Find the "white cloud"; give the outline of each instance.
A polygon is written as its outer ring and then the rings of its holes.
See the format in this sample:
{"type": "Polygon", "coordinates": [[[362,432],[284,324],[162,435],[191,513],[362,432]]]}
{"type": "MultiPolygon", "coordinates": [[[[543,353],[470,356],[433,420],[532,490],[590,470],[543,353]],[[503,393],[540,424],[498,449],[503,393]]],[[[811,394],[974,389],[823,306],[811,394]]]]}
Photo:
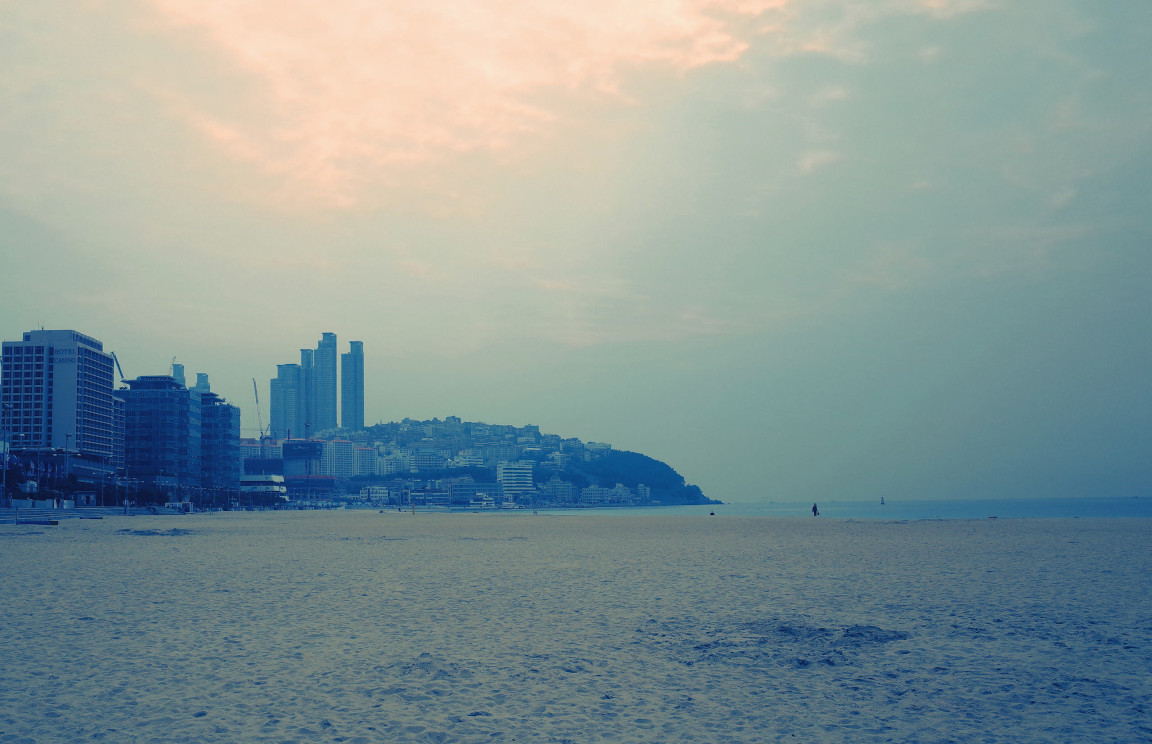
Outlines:
{"type": "Polygon", "coordinates": [[[369,187],[412,188],[436,163],[474,151],[498,156],[544,135],[562,114],[546,101],[549,96],[619,96],[623,72],[647,66],[675,71],[738,59],[748,45],[737,18],[756,15],[778,3],[768,0],[683,0],[671,4],[660,0],[595,0],[574,6],[566,2],[464,0],[447,5],[380,4],[369,0],[298,0],[237,3],[227,0],[207,0],[192,4],[170,0],[153,0],[175,29],[200,30],[236,69],[256,79],[268,98],[264,116],[240,120],[172,92],[188,110],[187,118],[210,143],[285,183],[281,198],[351,207],[369,187]]]}
{"type": "Polygon", "coordinates": [[[797,160],[796,169],[802,174],[808,175],[827,167],[841,160],[842,156],[841,153],[830,150],[811,150],[800,153],[797,160]]]}

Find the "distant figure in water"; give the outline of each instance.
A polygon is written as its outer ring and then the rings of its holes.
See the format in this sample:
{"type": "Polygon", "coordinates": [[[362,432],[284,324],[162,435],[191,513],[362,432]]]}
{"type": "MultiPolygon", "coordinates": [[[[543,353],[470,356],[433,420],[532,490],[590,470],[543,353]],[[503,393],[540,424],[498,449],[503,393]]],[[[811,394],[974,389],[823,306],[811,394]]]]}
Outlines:
{"type": "Polygon", "coordinates": [[[812,507],[812,512],[813,516],[819,516],[818,506],[815,502],[812,507]]]}

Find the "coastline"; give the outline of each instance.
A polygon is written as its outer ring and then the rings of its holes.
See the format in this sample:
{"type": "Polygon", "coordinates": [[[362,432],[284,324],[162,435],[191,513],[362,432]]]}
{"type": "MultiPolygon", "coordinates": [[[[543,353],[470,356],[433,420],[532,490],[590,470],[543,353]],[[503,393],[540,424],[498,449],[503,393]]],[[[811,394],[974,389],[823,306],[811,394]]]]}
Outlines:
{"type": "MultiPolygon", "coordinates": [[[[1047,499],[1041,498],[937,500],[890,500],[883,505],[876,501],[819,500],[820,518],[832,519],[885,520],[913,521],[917,520],[1028,519],[1080,519],[1152,518],[1152,498],[1130,497],[1098,497],[1047,499]]],[[[716,516],[745,517],[796,517],[811,518],[811,502],[767,501],[675,506],[625,507],[597,510],[604,513],[682,516],[707,516],[714,512],[716,516]]],[[[589,510],[557,510],[566,513],[579,514],[589,510]]]]}

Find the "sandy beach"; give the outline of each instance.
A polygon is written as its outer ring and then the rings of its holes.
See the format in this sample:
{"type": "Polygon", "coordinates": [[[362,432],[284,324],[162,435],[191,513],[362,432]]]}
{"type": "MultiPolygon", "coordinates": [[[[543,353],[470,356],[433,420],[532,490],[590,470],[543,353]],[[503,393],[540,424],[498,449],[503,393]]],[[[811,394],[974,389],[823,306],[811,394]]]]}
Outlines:
{"type": "Polygon", "coordinates": [[[427,514],[360,512],[230,514],[69,520],[57,526],[0,526],[3,649],[0,677],[0,742],[881,742],[1152,742],[1152,520],[997,520],[889,522],[802,518],[427,514]]]}

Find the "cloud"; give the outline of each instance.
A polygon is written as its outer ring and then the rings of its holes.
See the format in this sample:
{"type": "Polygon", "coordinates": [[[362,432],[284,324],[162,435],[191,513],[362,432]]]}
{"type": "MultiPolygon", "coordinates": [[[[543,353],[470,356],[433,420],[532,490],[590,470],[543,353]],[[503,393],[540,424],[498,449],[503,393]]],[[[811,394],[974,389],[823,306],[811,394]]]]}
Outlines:
{"type": "Polygon", "coordinates": [[[796,167],[799,172],[806,175],[814,172],[835,163],[841,159],[840,153],[828,150],[811,150],[800,153],[798,158],[796,167]]]}
{"type": "Polygon", "coordinates": [[[1073,187],[1066,187],[1061,189],[1051,196],[1048,201],[1048,205],[1055,210],[1061,209],[1069,205],[1076,197],[1078,193],[1077,189],[1073,187]]]}
{"type": "Polygon", "coordinates": [[[476,152],[499,156],[547,133],[564,115],[548,98],[557,95],[621,98],[623,73],[644,68],[680,71],[738,59],[748,46],[748,31],[740,21],[781,5],[782,0],[594,0],[577,4],[531,0],[462,0],[450,4],[380,3],[370,0],[206,0],[197,3],[152,0],[172,32],[190,30],[207,38],[226,65],[253,78],[265,98],[259,114],[239,118],[221,107],[197,103],[193,96],[170,91],[174,105],[207,142],[284,183],[281,199],[320,200],[330,206],[353,206],[366,188],[419,186],[420,170],[453,157],[476,152]]]}
{"type": "Polygon", "coordinates": [[[1015,224],[989,226],[972,231],[969,247],[957,257],[959,266],[973,276],[992,277],[1012,273],[1028,273],[1036,275],[1052,271],[1061,265],[1055,260],[1059,249],[1074,250],[1093,234],[1095,228],[1086,224],[1039,224],[1022,222],[1015,224]]]}
{"type": "Polygon", "coordinates": [[[933,263],[918,246],[906,244],[887,244],[880,247],[868,257],[865,265],[855,273],[852,279],[855,283],[872,286],[891,291],[903,290],[924,280],[934,269],[933,263]]]}
{"type": "MultiPolygon", "coordinates": [[[[389,206],[437,215],[479,214],[488,204],[475,176],[492,163],[517,166],[534,158],[586,162],[572,139],[601,130],[633,132],[610,110],[631,109],[639,120],[656,86],[673,86],[685,72],[711,65],[738,65],[754,49],[773,57],[816,53],[849,58],[861,55],[860,25],[894,14],[943,14],[977,6],[970,2],[881,1],[867,9],[838,0],[593,0],[574,4],[560,0],[463,0],[445,5],[345,0],[202,0],[138,0],[130,14],[110,12],[105,4],[79,3],[63,14],[33,3],[6,10],[11,43],[0,55],[9,70],[0,83],[0,129],[26,153],[0,163],[3,188],[10,198],[33,205],[43,192],[88,188],[74,168],[76,149],[88,146],[101,188],[114,170],[130,182],[138,175],[204,198],[312,212],[389,206]]],[[[745,107],[758,110],[775,104],[785,90],[771,73],[745,86],[745,107]]],[[[842,99],[847,89],[828,87],[812,92],[823,103],[842,99]]]]}

